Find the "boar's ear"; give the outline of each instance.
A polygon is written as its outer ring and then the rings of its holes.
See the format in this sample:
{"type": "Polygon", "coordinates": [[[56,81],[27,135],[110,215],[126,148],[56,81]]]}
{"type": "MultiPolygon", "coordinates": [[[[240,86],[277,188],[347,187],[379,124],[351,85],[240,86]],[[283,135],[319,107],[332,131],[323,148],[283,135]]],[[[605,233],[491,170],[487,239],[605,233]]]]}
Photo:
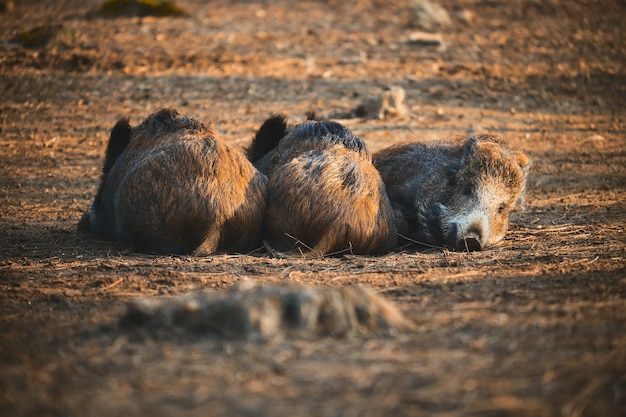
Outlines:
{"type": "Polygon", "coordinates": [[[480,140],[478,136],[472,136],[467,139],[465,144],[462,156],[460,161],[459,168],[464,166],[471,159],[475,152],[478,144],[480,140]]]}
{"type": "Polygon", "coordinates": [[[105,156],[105,160],[102,173],[107,174],[117,159],[126,148],[130,140],[131,130],[128,117],[124,117],[117,122],[113,129],[112,129],[105,156]]]}
{"type": "Polygon", "coordinates": [[[266,120],[258,130],[251,144],[246,152],[248,159],[253,163],[268,153],[273,149],[277,147],[281,139],[285,136],[287,129],[287,118],[283,115],[274,115],[266,120]]]}
{"type": "Polygon", "coordinates": [[[532,165],[532,162],[528,156],[524,153],[520,151],[515,151],[514,150],[513,155],[521,168],[524,174],[524,175],[528,175],[529,172],[532,165]]]}

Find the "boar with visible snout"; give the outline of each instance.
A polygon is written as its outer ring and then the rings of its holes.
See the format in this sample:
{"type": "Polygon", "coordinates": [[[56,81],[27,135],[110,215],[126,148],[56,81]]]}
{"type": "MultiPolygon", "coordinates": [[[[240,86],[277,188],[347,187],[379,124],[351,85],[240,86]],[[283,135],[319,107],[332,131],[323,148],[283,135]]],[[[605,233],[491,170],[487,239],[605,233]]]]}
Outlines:
{"type": "Polygon", "coordinates": [[[393,207],[401,245],[411,242],[429,246],[446,247],[459,251],[472,251],[481,250],[502,240],[507,230],[510,213],[523,201],[527,177],[531,162],[523,152],[508,150],[497,136],[478,135],[467,137],[458,137],[451,140],[399,145],[380,151],[373,156],[373,162],[381,174],[393,207]]]}

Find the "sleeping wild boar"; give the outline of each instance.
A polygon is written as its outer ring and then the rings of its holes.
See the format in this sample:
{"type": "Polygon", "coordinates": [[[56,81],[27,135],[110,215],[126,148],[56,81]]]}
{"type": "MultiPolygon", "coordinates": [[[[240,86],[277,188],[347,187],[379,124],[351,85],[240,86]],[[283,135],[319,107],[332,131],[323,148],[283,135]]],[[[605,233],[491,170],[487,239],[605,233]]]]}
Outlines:
{"type": "Polygon", "coordinates": [[[443,246],[462,251],[476,251],[497,243],[505,236],[510,213],[523,199],[530,160],[523,152],[507,150],[497,136],[481,135],[466,137],[458,137],[448,141],[439,141],[401,145],[382,150],[374,155],[373,160],[385,183],[394,211],[401,243],[411,241],[426,245],[443,246]]]}
{"type": "Polygon", "coordinates": [[[106,152],[100,184],[94,199],[78,224],[79,231],[91,232],[137,252],[164,254],[207,254],[220,250],[244,253],[261,245],[260,235],[266,200],[267,178],[255,169],[243,153],[223,143],[210,126],[190,117],[179,115],[174,109],[163,109],[146,118],[140,125],[131,128],[128,117],[121,119],[113,128],[106,152]]]}
{"type": "Polygon", "coordinates": [[[364,142],[340,123],[325,121],[310,121],[289,127],[284,116],[273,116],[262,125],[248,150],[248,157],[256,167],[268,176],[268,201],[264,227],[264,238],[270,247],[280,252],[293,252],[308,256],[320,256],[337,253],[380,254],[393,250],[397,241],[392,209],[379,174],[372,164],[370,155],[364,142]]]}

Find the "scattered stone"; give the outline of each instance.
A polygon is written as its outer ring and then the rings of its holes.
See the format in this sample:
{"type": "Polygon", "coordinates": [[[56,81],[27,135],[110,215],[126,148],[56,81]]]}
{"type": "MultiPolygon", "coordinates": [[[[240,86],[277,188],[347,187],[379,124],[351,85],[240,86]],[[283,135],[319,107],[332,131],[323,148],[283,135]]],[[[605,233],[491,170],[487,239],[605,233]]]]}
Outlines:
{"type": "Polygon", "coordinates": [[[13,0],[0,0],[0,13],[5,13],[14,11],[15,3],[13,0]]]}
{"type": "Polygon", "coordinates": [[[460,11],[459,11],[456,15],[459,21],[463,22],[467,24],[471,24],[474,18],[474,14],[470,10],[464,9],[460,11]]]}
{"type": "Polygon", "coordinates": [[[408,40],[409,44],[417,46],[436,47],[439,52],[443,52],[448,48],[441,34],[437,34],[419,31],[409,33],[408,40]]]}
{"type": "Polygon", "coordinates": [[[130,303],[126,312],[120,320],[120,328],[127,329],[143,328],[158,335],[169,334],[213,335],[231,339],[264,340],[286,335],[321,336],[333,336],[338,337],[357,333],[382,332],[387,334],[415,329],[415,324],[403,315],[395,305],[366,287],[354,286],[340,288],[330,287],[305,287],[293,285],[267,285],[246,282],[233,287],[224,295],[197,293],[171,300],[141,300],[130,303]]]}
{"type": "Polygon", "coordinates": [[[598,141],[604,141],[606,140],[604,136],[597,134],[595,134],[590,136],[585,140],[588,141],[593,141],[591,142],[598,141]]]}
{"type": "Polygon", "coordinates": [[[43,26],[39,26],[22,32],[12,38],[10,42],[16,43],[26,48],[37,48],[45,46],[58,35],[62,28],[62,25],[47,25],[43,26]]]}
{"type": "Polygon", "coordinates": [[[379,94],[370,94],[366,96],[356,109],[355,113],[357,117],[374,118],[382,119],[391,118],[405,118],[410,116],[410,112],[405,103],[405,90],[401,87],[397,86],[393,86],[379,94]]]}
{"type": "Polygon", "coordinates": [[[425,31],[434,32],[444,30],[450,27],[452,23],[448,12],[441,6],[428,0],[413,0],[409,6],[408,26],[418,28],[425,31]]]}
{"type": "Polygon", "coordinates": [[[597,134],[593,134],[582,141],[580,145],[580,148],[589,148],[590,144],[593,148],[597,148],[604,145],[604,143],[606,140],[604,136],[597,134]]]}
{"type": "Polygon", "coordinates": [[[110,18],[121,17],[144,17],[148,16],[159,17],[178,17],[188,15],[179,6],[172,2],[155,0],[107,0],[96,13],[97,15],[110,18]]]}

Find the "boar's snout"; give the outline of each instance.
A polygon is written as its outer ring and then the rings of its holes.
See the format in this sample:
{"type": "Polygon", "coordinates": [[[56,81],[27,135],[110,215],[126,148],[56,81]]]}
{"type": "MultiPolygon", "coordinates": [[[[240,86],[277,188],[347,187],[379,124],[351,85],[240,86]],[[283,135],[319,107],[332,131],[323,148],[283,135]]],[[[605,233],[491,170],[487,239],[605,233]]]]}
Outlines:
{"type": "Polygon", "coordinates": [[[456,243],[456,248],[454,248],[458,251],[466,251],[470,252],[477,251],[481,251],[483,248],[481,242],[479,238],[474,236],[467,236],[464,238],[460,238],[456,243]]]}
{"type": "Polygon", "coordinates": [[[482,231],[480,227],[475,225],[471,227],[467,230],[463,232],[461,227],[457,226],[457,230],[461,230],[461,236],[456,240],[454,249],[458,251],[466,251],[470,252],[477,251],[481,251],[483,248],[483,235],[482,231]]]}

